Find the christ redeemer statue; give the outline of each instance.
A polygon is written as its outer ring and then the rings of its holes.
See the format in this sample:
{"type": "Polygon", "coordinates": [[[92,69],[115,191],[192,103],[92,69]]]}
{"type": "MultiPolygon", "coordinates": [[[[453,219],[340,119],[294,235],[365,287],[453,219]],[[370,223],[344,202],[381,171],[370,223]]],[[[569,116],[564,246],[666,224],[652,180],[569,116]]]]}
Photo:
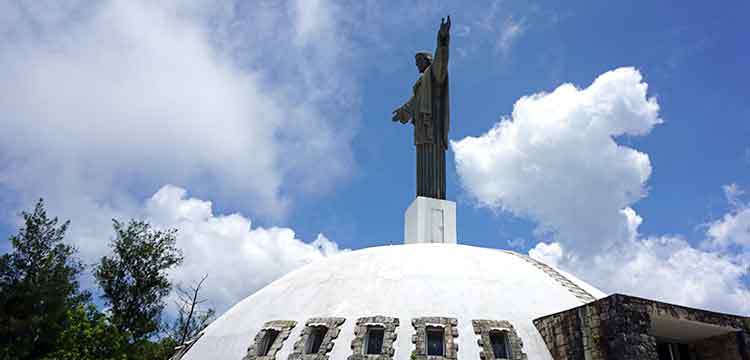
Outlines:
{"type": "Polygon", "coordinates": [[[393,111],[393,121],[398,121],[405,124],[411,120],[414,125],[414,142],[416,146],[417,162],[416,180],[417,184],[417,196],[439,199],[445,199],[446,186],[445,181],[446,168],[445,163],[445,154],[448,144],[448,135],[450,122],[449,99],[448,61],[449,51],[449,32],[451,24],[450,15],[446,19],[441,19],[441,24],[437,36],[437,47],[434,58],[429,52],[418,52],[415,56],[416,66],[421,74],[413,86],[413,95],[405,104],[393,111]]]}

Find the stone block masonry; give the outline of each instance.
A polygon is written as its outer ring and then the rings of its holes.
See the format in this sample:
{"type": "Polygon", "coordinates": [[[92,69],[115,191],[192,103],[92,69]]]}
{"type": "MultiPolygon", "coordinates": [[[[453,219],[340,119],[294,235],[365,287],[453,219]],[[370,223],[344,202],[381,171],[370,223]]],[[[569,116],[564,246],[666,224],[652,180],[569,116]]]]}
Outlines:
{"type": "Polygon", "coordinates": [[[458,323],[456,318],[441,317],[422,317],[412,319],[412,325],[416,333],[412,337],[412,342],[415,347],[412,353],[412,360],[457,360],[458,344],[454,339],[459,336],[457,327],[458,323]],[[443,356],[428,355],[427,346],[427,327],[439,327],[443,329],[443,336],[444,352],[443,356]]]}
{"type": "Polygon", "coordinates": [[[734,360],[749,360],[747,351],[750,347],[750,320],[745,317],[719,313],[618,294],[614,294],[576,308],[535,319],[534,323],[555,360],[658,360],[657,343],[662,342],[679,344],[690,353],[691,359],[734,360]]]}
{"type": "Polygon", "coordinates": [[[291,330],[296,326],[297,322],[290,320],[275,320],[266,322],[262,328],[255,337],[252,343],[248,348],[247,353],[243,360],[275,360],[275,354],[279,351],[290,334],[291,330]],[[258,348],[262,343],[264,338],[269,330],[277,331],[278,333],[272,344],[270,344],[268,351],[265,355],[258,355],[258,348]]]}
{"type": "Polygon", "coordinates": [[[345,318],[335,317],[308,318],[305,328],[302,331],[300,337],[294,345],[293,350],[288,357],[288,360],[328,360],[328,354],[333,348],[335,340],[340,333],[340,326],[345,322],[345,318]],[[325,326],[327,330],[323,338],[318,351],[312,354],[306,354],[305,349],[309,339],[313,332],[313,327],[325,326]]]}
{"type": "Polygon", "coordinates": [[[374,316],[370,317],[362,317],[357,319],[355,326],[355,336],[351,343],[352,354],[346,360],[392,360],[394,353],[394,344],[397,337],[396,329],[399,325],[399,319],[397,318],[382,316],[374,316]],[[382,355],[364,354],[367,331],[369,326],[383,327],[383,332],[382,355]]]}
{"type": "Polygon", "coordinates": [[[512,324],[508,321],[496,320],[473,320],[472,322],[474,333],[480,337],[477,341],[481,349],[480,354],[480,360],[495,360],[490,336],[490,332],[496,330],[504,332],[508,338],[510,356],[509,360],[526,360],[527,356],[523,351],[523,342],[516,332],[512,324]]]}

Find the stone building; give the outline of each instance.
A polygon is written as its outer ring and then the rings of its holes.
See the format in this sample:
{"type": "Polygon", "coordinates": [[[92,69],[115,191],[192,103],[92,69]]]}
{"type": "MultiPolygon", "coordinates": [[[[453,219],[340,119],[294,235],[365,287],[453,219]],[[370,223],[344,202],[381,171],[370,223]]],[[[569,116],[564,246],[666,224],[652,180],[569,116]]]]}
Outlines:
{"type": "Polygon", "coordinates": [[[444,200],[418,198],[407,212],[404,244],[369,248],[348,252],[299,268],[268,285],[235,305],[203,331],[199,337],[183,347],[173,359],[268,360],[494,360],[498,359],[531,360],[667,359],[672,360],[750,360],[750,319],[618,294],[608,295],[570,274],[518,253],[456,244],[455,204],[444,200]]]}

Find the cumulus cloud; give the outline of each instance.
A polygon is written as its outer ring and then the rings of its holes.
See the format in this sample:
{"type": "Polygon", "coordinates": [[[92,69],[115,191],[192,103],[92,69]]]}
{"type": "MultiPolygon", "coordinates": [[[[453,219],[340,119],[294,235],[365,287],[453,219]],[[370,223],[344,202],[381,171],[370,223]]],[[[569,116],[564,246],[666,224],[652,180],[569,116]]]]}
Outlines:
{"type": "MultiPolygon", "coordinates": [[[[732,252],[713,247],[710,228],[706,239],[695,247],[679,236],[648,237],[644,236],[619,241],[605,251],[588,256],[581,256],[579,249],[572,247],[567,249],[559,242],[546,243],[540,242],[528,252],[530,256],[554,266],[559,266],[584,278],[609,293],[622,293],[722,311],[745,314],[750,313],[750,285],[746,280],[750,272],[750,257],[746,251],[732,252]]],[[[744,232],[743,236],[750,236],[750,230],[735,227],[734,219],[739,213],[734,211],[713,223],[712,227],[722,227],[734,233],[744,232]]]]}
{"type": "Polygon", "coordinates": [[[705,246],[711,248],[717,248],[721,249],[734,248],[740,251],[745,251],[750,250],[750,207],[742,201],[742,197],[748,194],[746,191],[742,190],[735,184],[731,184],[724,187],[725,194],[729,203],[733,206],[733,211],[726,214],[721,218],[710,223],[707,230],[708,238],[705,246]]]}
{"type": "Polygon", "coordinates": [[[535,233],[542,240],[528,252],[530,256],[577,274],[608,292],[621,292],[684,304],[732,312],[750,312],[750,289],[746,280],[749,262],[743,252],[725,251],[732,247],[744,247],[750,244],[750,210],[739,198],[743,192],[735,186],[724,187],[733,209],[722,218],[707,225],[706,240],[696,247],[678,236],[644,236],[637,231],[643,220],[631,206],[646,194],[645,187],[651,172],[649,155],[616,142],[619,137],[645,135],[661,122],[657,100],[647,95],[647,85],[638,71],[632,68],[621,68],[601,74],[590,86],[580,89],[571,84],[562,85],[550,93],[541,93],[521,98],[514,106],[512,116],[503,119],[485,134],[452,142],[458,174],[465,190],[480,206],[503,210],[538,223],[535,233]]]}
{"type": "Polygon", "coordinates": [[[0,32],[0,109],[3,113],[0,149],[3,166],[0,170],[0,185],[18,195],[18,203],[27,203],[30,197],[60,198],[91,197],[94,202],[111,204],[113,197],[126,197],[135,189],[155,190],[164,183],[181,183],[236,206],[245,207],[264,216],[282,217],[296,191],[319,189],[345,175],[350,163],[349,143],[356,121],[353,96],[345,97],[344,86],[335,74],[325,74],[331,81],[318,83],[314,79],[333,67],[346,67],[345,57],[337,58],[346,42],[316,33],[336,33],[330,20],[327,27],[310,22],[309,18],[326,20],[327,3],[320,1],[315,8],[299,10],[304,16],[273,9],[277,16],[254,24],[256,10],[240,4],[224,7],[206,2],[184,4],[180,2],[109,1],[98,3],[54,2],[12,2],[4,5],[9,21],[0,32]],[[259,32],[272,33],[278,38],[272,43],[251,37],[259,32]],[[332,109],[337,109],[336,123],[322,113],[332,109]],[[289,177],[295,177],[294,191],[286,184],[289,177]],[[302,57],[306,68],[298,67],[302,57]]]}
{"type": "Polygon", "coordinates": [[[663,236],[661,237],[647,237],[623,241],[605,251],[587,257],[579,255],[577,249],[565,250],[559,242],[546,243],[540,242],[528,252],[531,257],[581,276],[607,293],[622,293],[733,313],[745,314],[750,313],[750,289],[745,279],[748,274],[749,259],[745,256],[719,251],[709,251],[691,245],[684,238],[663,236]]]}
{"type": "Polygon", "coordinates": [[[217,215],[212,212],[212,202],[186,196],[186,189],[167,184],[150,197],[139,211],[141,216],[150,220],[154,226],[178,229],[177,246],[184,251],[184,263],[172,273],[172,280],[176,283],[189,284],[208,274],[204,296],[209,299],[218,310],[222,311],[282,275],[300,266],[341,252],[336,244],[320,233],[314,241],[307,243],[297,238],[293,229],[274,227],[268,228],[254,227],[251,220],[240,214],[217,215]]]}
{"type": "Polygon", "coordinates": [[[545,263],[552,266],[558,266],[559,263],[563,256],[563,252],[562,248],[560,244],[556,242],[550,243],[546,243],[540,242],[533,248],[529,250],[529,256],[545,263]]]}
{"type": "Polygon", "coordinates": [[[539,224],[538,232],[554,232],[567,242],[584,244],[592,250],[604,247],[613,240],[632,237],[632,227],[626,210],[628,205],[645,195],[644,185],[652,170],[648,155],[617,143],[614,138],[618,136],[645,134],[662,121],[658,116],[659,107],[655,99],[646,97],[647,86],[638,71],[632,68],[622,68],[600,75],[588,88],[580,89],[571,84],[562,85],[552,92],[523,97],[515,103],[511,117],[503,119],[485,134],[452,142],[457,170],[464,188],[481,206],[504,209],[522,217],[531,218],[539,224]]]}
{"type": "Polygon", "coordinates": [[[599,283],[610,292],[619,292],[657,298],[671,302],[721,310],[733,313],[750,313],[750,290],[742,278],[747,275],[747,261],[727,253],[704,251],[692,246],[683,239],[671,237],[649,237],[642,239],[627,241],[608,251],[594,257],[593,261],[581,261],[571,264],[578,272],[587,274],[595,283],[599,283]]]}

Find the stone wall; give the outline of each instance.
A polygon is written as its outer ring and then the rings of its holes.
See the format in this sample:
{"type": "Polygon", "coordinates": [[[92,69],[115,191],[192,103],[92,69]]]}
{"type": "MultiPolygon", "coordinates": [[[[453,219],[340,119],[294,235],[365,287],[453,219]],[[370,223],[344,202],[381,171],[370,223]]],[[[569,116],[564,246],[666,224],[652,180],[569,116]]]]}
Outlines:
{"type": "Polygon", "coordinates": [[[332,350],[335,340],[340,333],[340,326],[345,322],[345,318],[333,317],[325,317],[323,318],[312,318],[307,320],[305,327],[302,331],[300,337],[295,343],[292,351],[288,357],[288,360],[328,360],[328,353],[332,350]],[[305,354],[305,348],[314,326],[325,326],[327,330],[318,352],[313,354],[305,354]]]}
{"type": "Polygon", "coordinates": [[[597,360],[606,359],[601,350],[600,313],[598,306],[592,304],[538,319],[534,323],[548,347],[553,358],[557,360],[572,360],[576,359],[597,360]]]}
{"type": "Polygon", "coordinates": [[[473,332],[480,337],[477,342],[481,350],[479,355],[481,360],[495,360],[490,337],[490,332],[494,330],[501,330],[507,334],[510,356],[509,360],[526,360],[527,356],[523,351],[523,342],[516,332],[512,324],[508,321],[496,320],[472,320],[473,332]]]}
{"type": "Polygon", "coordinates": [[[394,343],[397,338],[396,328],[399,326],[399,319],[397,318],[382,316],[375,316],[371,317],[362,317],[357,319],[355,326],[355,336],[351,343],[352,355],[348,356],[348,360],[391,360],[395,352],[394,343]],[[382,347],[382,355],[365,354],[364,351],[368,327],[373,325],[382,327],[384,331],[382,347]]]}
{"type": "Polygon", "coordinates": [[[292,329],[296,326],[297,322],[292,320],[273,320],[265,323],[261,330],[256,335],[252,343],[248,348],[246,355],[242,360],[275,360],[276,353],[280,350],[286,340],[289,336],[292,329]],[[270,346],[267,354],[263,356],[258,356],[258,348],[269,330],[274,330],[279,332],[278,336],[270,346]]]}
{"type": "Polygon", "coordinates": [[[649,309],[639,302],[634,302],[628,297],[614,295],[596,302],[593,306],[598,307],[600,315],[606,313],[606,319],[600,321],[599,331],[601,335],[599,345],[605,359],[620,360],[658,360],[658,355],[656,351],[656,340],[654,336],[648,334],[651,322],[649,309]]]}
{"type": "Polygon", "coordinates": [[[731,333],[715,338],[705,339],[690,346],[700,354],[724,353],[723,357],[701,357],[701,359],[735,360],[748,360],[747,351],[750,347],[750,322],[748,318],[707,311],[639,298],[616,294],[573,309],[536,319],[534,323],[555,360],[658,360],[655,337],[649,334],[652,316],[666,317],[740,329],[739,333],[731,333]]]}
{"type": "Polygon", "coordinates": [[[457,360],[458,343],[453,340],[458,336],[458,331],[457,327],[458,323],[456,318],[440,317],[421,317],[412,319],[412,325],[414,328],[415,332],[412,336],[412,342],[415,346],[411,357],[412,360],[457,360]],[[426,333],[427,327],[443,327],[444,341],[444,356],[427,356],[427,335],[426,333]]]}

